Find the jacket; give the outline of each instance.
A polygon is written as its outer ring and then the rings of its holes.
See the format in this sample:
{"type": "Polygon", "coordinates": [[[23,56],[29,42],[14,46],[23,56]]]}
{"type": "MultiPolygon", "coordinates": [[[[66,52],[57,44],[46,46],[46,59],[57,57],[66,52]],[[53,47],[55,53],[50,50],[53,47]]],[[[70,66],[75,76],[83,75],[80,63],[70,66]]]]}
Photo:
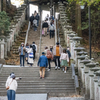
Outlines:
{"type": "Polygon", "coordinates": [[[69,50],[66,50],[66,52],[68,53],[69,59],[71,56],[71,54],[69,50]]]}
{"type": "Polygon", "coordinates": [[[40,64],[40,67],[47,67],[48,65],[48,60],[46,56],[44,55],[42,55],[39,59],[38,63],[38,67],[40,64]]]}
{"type": "Polygon", "coordinates": [[[9,86],[9,90],[13,90],[16,91],[17,89],[17,85],[18,87],[17,81],[15,79],[9,78],[6,82],[6,86],[5,84],[6,88],[9,86]]]}
{"type": "Polygon", "coordinates": [[[54,24],[51,25],[50,23],[49,30],[53,30],[51,31],[55,30],[55,28],[54,24]]]}
{"type": "Polygon", "coordinates": [[[46,22],[44,22],[42,28],[48,28],[48,23],[46,22]]]}
{"type": "Polygon", "coordinates": [[[60,60],[60,61],[63,60],[67,60],[67,62],[69,62],[69,58],[67,53],[61,53],[60,60]]]}
{"type": "MultiPolygon", "coordinates": [[[[62,45],[59,45],[59,54],[61,54],[63,50],[64,49],[60,46],[62,45]]],[[[56,46],[54,46],[53,50],[53,54],[55,57],[56,53],[56,46]]]]}
{"type": "MultiPolygon", "coordinates": [[[[25,55],[26,50],[24,46],[23,49],[23,55],[25,55]]],[[[21,55],[21,47],[19,47],[18,52],[19,50],[19,55],[21,55]]]]}

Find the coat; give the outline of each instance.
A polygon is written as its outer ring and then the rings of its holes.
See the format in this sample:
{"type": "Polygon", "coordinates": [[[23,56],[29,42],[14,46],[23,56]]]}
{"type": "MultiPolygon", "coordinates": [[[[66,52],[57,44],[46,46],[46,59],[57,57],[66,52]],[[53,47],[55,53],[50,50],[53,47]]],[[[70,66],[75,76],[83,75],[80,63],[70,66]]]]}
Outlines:
{"type": "MultiPolygon", "coordinates": [[[[59,52],[60,56],[63,51],[63,47],[62,49],[61,45],[59,45],[59,52]]],[[[56,46],[54,46],[53,50],[53,54],[55,57],[56,53],[56,46]]]]}
{"type": "MultiPolygon", "coordinates": [[[[29,53],[33,52],[32,48],[27,48],[26,51],[27,49],[28,57],[28,62],[29,64],[33,64],[34,62],[33,63],[33,58],[31,58],[29,57],[29,53]]],[[[34,55],[33,54],[33,56],[34,56],[34,55]]]]}
{"type": "Polygon", "coordinates": [[[46,56],[44,55],[42,55],[39,59],[38,63],[38,67],[40,64],[40,67],[47,67],[48,65],[48,60],[46,56]]]}
{"type": "MultiPolygon", "coordinates": [[[[26,50],[24,46],[23,49],[23,55],[25,55],[26,50]]],[[[19,50],[19,55],[21,55],[21,47],[19,47],[18,52],[19,50]]]]}

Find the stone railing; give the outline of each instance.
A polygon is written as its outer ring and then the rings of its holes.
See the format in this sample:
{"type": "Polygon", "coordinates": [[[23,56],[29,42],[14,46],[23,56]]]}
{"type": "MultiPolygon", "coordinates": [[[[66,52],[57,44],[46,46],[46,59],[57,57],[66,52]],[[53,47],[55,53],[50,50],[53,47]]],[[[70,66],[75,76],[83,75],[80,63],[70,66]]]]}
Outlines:
{"type": "MultiPolygon", "coordinates": [[[[72,26],[69,26],[67,15],[64,8],[65,8],[63,4],[61,3],[59,4],[60,18],[60,22],[62,26],[64,36],[65,42],[66,40],[66,45],[70,47],[71,55],[72,55],[71,58],[73,62],[74,60],[74,67],[78,69],[78,78],[79,76],[82,83],[81,89],[86,91],[83,93],[85,94],[85,98],[88,100],[100,100],[100,67],[98,62],[95,62],[93,58],[91,59],[90,60],[87,54],[87,52],[85,52],[85,48],[83,47],[81,47],[80,41],[82,38],[77,36],[77,34],[74,34],[76,33],[72,30],[72,26]]],[[[73,73],[72,77],[74,78],[75,81],[75,72],[71,72],[73,73]]],[[[77,81],[76,79],[76,82],[78,85],[77,81]]],[[[74,69],[73,67],[72,69],[74,69]]]]}
{"type": "Polygon", "coordinates": [[[6,36],[0,36],[0,57],[1,59],[5,59],[7,57],[7,53],[11,51],[10,50],[16,38],[16,37],[20,31],[21,27],[25,21],[26,9],[26,5],[22,5],[21,7],[17,9],[17,13],[14,17],[14,21],[12,22],[11,23],[10,28],[9,26],[10,30],[8,34],[10,35],[6,36]]]}

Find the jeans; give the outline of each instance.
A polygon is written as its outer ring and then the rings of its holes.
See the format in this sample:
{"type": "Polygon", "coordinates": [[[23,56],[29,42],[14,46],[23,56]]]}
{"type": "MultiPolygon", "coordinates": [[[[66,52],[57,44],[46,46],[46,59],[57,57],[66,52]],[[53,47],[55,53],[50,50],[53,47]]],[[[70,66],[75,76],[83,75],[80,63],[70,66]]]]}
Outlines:
{"type": "Polygon", "coordinates": [[[50,30],[50,40],[52,36],[53,39],[54,35],[54,30],[50,30]]]}
{"type": "Polygon", "coordinates": [[[34,54],[33,61],[35,59],[35,55],[36,51],[33,50],[33,56],[34,54]]]}
{"type": "Polygon", "coordinates": [[[34,26],[34,31],[38,30],[36,29],[38,28],[34,26]]]}
{"type": "Polygon", "coordinates": [[[39,20],[37,20],[37,26],[39,26],[39,20]]]}
{"type": "Polygon", "coordinates": [[[55,66],[57,66],[57,63],[59,68],[60,66],[60,56],[54,56],[55,66]],[[58,63],[57,62],[58,59],[58,63]]]}
{"type": "Polygon", "coordinates": [[[40,77],[43,77],[44,79],[45,73],[45,67],[40,67],[40,77]]]}
{"type": "Polygon", "coordinates": [[[20,66],[22,66],[22,62],[23,62],[23,66],[24,66],[24,62],[25,56],[24,55],[20,55],[20,66]]]}
{"type": "Polygon", "coordinates": [[[15,100],[15,94],[16,94],[14,90],[8,90],[7,93],[8,100],[15,100]]]}
{"type": "Polygon", "coordinates": [[[49,69],[51,69],[51,63],[50,65],[51,59],[48,59],[49,69]]]}

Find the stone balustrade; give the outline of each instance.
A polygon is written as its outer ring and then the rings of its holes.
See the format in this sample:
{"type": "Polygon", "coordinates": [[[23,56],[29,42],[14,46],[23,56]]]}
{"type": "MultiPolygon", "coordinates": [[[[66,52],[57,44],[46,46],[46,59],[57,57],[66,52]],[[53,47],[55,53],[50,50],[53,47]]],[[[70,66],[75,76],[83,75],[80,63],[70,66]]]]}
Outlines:
{"type": "Polygon", "coordinates": [[[16,35],[17,37],[19,32],[20,32],[21,27],[25,21],[26,7],[25,6],[27,5],[22,5],[19,9],[18,7],[17,13],[14,17],[14,21],[10,23],[12,24],[9,26],[9,28],[10,30],[8,34],[10,35],[6,36],[2,36],[4,37],[0,36],[0,57],[1,59],[5,59],[7,57],[7,53],[10,52],[12,46],[16,38],[16,35]]]}
{"type": "Polygon", "coordinates": [[[93,58],[91,59],[89,59],[89,55],[88,57],[87,52],[85,52],[85,48],[80,46],[80,44],[81,46],[80,41],[82,38],[77,36],[77,34],[72,30],[72,26],[70,26],[68,22],[66,22],[64,21],[69,19],[68,18],[64,8],[65,8],[63,4],[59,4],[60,20],[60,22],[62,26],[62,32],[63,32],[66,45],[67,46],[71,47],[70,48],[71,55],[71,59],[75,62],[74,67],[77,67],[78,69],[78,76],[80,77],[82,84],[81,88],[82,87],[84,90],[85,88],[85,92],[84,92],[86,99],[95,100],[100,100],[100,67],[98,62],[95,62],[93,58]]]}

